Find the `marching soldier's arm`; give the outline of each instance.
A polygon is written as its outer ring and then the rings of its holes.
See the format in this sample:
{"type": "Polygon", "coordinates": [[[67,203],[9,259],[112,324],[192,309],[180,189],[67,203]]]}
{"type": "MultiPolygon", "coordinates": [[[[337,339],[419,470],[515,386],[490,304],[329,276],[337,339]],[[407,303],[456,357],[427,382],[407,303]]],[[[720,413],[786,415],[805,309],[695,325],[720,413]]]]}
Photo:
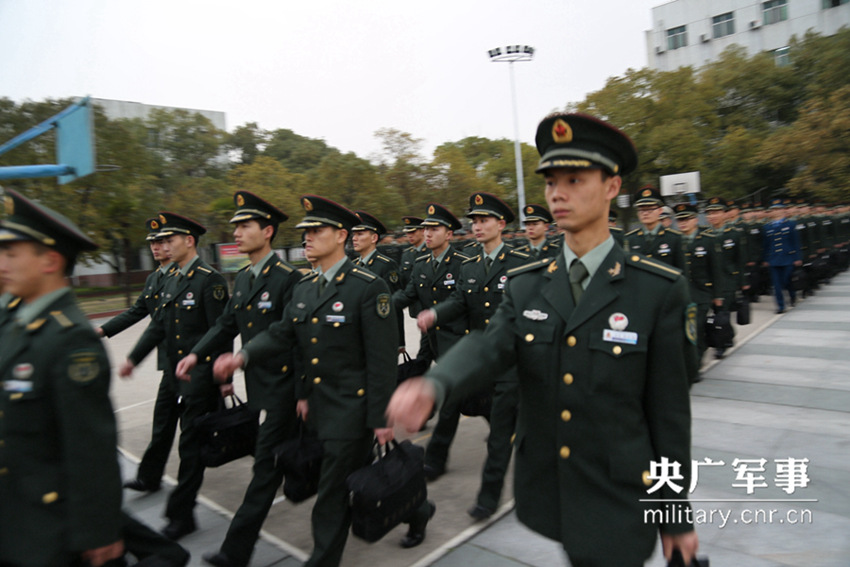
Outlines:
{"type": "Polygon", "coordinates": [[[382,279],[378,278],[367,285],[360,300],[361,324],[361,332],[367,369],[366,383],[367,405],[366,427],[373,429],[386,428],[385,410],[396,384],[398,357],[396,346],[398,342],[395,310],[393,309],[388,286],[382,279]]]}
{"type": "MultiPolygon", "coordinates": [[[[712,279],[712,296],[714,300],[724,300],[724,295],[725,283],[724,276],[722,252],[715,237],[708,237],[708,246],[706,247],[708,251],[710,275],[712,279]]],[[[702,322],[697,323],[702,325],[702,322]]]]}
{"type": "Polygon", "coordinates": [[[121,478],[116,455],[117,438],[114,413],[109,397],[110,365],[103,347],[90,329],[77,325],[62,333],[60,363],[52,366],[55,395],[53,399],[54,409],[58,422],[59,441],[64,471],[56,495],[65,502],[68,531],[65,536],[71,549],[82,551],[100,548],[120,540],[120,517],[122,493],[121,478]]]}
{"type": "Polygon", "coordinates": [[[209,280],[204,287],[204,308],[208,327],[213,327],[224,311],[229,299],[227,284],[225,279],[220,273],[214,272],[209,275],[209,280]]]}
{"type": "MultiPolygon", "coordinates": [[[[690,302],[686,281],[680,277],[660,291],[660,296],[657,300],[660,304],[659,315],[648,342],[644,411],[656,461],[664,457],[681,464],[682,490],[678,493],[668,484],[664,485],[654,497],[680,501],[686,506],[691,473],[690,443],[691,421],[689,391],[684,346],[691,344],[686,337],[686,311],[690,302]]],[[[693,531],[693,525],[686,522],[675,522],[662,525],[661,532],[671,534],[693,531]]]]}
{"type": "Polygon", "coordinates": [[[157,312],[157,316],[154,317],[127,357],[132,364],[136,366],[155,348],[166,338],[166,329],[164,312],[168,309],[164,304],[157,312]]]}
{"type": "MultiPolygon", "coordinates": [[[[411,277],[404,289],[399,289],[392,294],[392,301],[394,309],[400,311],[414,303],[418,298],[418,294],[416,290],[416,283],[412,277],[411,277]]],[[[416,272],[415,266],[412,272],[416,272]]]]}
{"type": "MultiPolygon", "coordinates": [[[[243,367],[246,367],[254,362],[277,355],[281,352],[289,351],[297,345],[297,339],[292,319],[291,304],[286,308],[282,319],[270,325],[268,329],[259,334],[242,347],[242,353],[245,358],[243,367]]],[[[295,375],[300,376],[301,372],[295,375]]]]}
{"type": "Polygon", "coordinates": [[[232,305],[233,298],[230,298],[227,303],[222,313],[218,318],[214,326],[209,329],[206,333],[192,349],[190,354],[195,354],[199,360],[203,360],[208,356],[227,349],[229,345],[232,346],[232,341],[239,333],[235,312],[232,305]]]}
{"type": "Polygon", "coordinates": [[[468,310],[466,300],[468,289],[463,283],[467,281],[466,272],[461,266],[461,281],[454,289],[447,299],[430,308],[435,312],[437,322],[447,323],[467,314],[468,310]]]}
{"type": "Polygon", "coordinates": [[[102,325],[103,336],[110,337],[116,335],[149,315],[149,312],[146,297],[147,288],[144,288],[132,306],[122,313],[114,317],[102,325]]]}

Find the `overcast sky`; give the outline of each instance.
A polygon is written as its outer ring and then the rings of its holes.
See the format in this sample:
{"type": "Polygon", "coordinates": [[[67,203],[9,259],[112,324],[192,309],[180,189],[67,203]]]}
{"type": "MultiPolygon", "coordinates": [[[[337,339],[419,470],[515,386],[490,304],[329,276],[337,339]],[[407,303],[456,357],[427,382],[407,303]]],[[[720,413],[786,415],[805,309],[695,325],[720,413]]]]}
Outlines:
{"type": "Polygon", "coordinates": [[[228,131],[247,122],[257,122],[262,129],[288,128],[304,136],[323,139],[330,145],[368,158],[380,148],[373,132],[384,126],[403,130],[422,140],[426,158],[437,145],[471,136],[514,139],[509,64],[489,62],[488,49],[509,44],[532,45],[536,50],[533,62],[515,63],[520,139],[532,144],[536,125],[544,115],[603,87],[606,79],[646,65],[645,31],[651,27],[651,8],[663,0],[432,0],[427,2],[403,0],[145,0],[0,0],[0,94],[18,102],[87,95],[159,105],[225,111],[228,131]]]}

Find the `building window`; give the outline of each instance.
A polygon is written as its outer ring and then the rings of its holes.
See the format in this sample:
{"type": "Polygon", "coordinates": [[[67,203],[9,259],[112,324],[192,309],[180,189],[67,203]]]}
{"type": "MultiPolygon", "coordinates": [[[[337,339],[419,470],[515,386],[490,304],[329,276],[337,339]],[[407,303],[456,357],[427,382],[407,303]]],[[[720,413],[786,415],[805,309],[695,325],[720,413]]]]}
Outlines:
{"type": "Polygon", "coordinates": [[[735,34],[733,13],[730,12],[713,17],[713,38],[716,39],[725,36],[735,34]]]}
{"type": "Polygon", "coordinates": [[[763,24],[768,25],[787,20],[788,18],[788,13],[787,0],[770,0],[763,3],[763,24]]]}
{"type": "Polygon", "coordinates": [[[687,46],[687,39],[686,26],[678,26],[680,27],[672,28],[667,30],[667,46],[668,50],[673,50],[687,46]]]}
{"type": "Polygon", "coordinates": [[[850,0],[822,0],[822,8],[827,9],[839,6],[845,4],[850,3],[850,0]]]}
{"type": "Polygon", "coordinates": [[[788,46],[780,48],[773,51],[774,59],[776,66],[781,67],[785,66],[790,64],[790,50],[788,46]]]}

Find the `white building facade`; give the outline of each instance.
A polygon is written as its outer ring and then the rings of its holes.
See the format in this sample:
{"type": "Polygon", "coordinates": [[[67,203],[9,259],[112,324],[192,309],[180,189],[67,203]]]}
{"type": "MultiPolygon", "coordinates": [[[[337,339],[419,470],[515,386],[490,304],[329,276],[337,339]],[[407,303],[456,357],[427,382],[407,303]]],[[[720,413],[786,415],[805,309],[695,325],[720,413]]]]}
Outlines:
{"type": "Polygon", "coordinates": [[[788,49],[792,36],[802,39],[809,30],[825,35],[833,35],[843,26],[850,26],[850,0],[674,0],[652,9],[653,29],[646,31],[647,59],[649,68],[668,72],[684,66],[699,68],[717,59],[726,48],[734,44],[743,46],[750,57],[761,52],[772,52],[780,65],[787,61],[788,49]]]}

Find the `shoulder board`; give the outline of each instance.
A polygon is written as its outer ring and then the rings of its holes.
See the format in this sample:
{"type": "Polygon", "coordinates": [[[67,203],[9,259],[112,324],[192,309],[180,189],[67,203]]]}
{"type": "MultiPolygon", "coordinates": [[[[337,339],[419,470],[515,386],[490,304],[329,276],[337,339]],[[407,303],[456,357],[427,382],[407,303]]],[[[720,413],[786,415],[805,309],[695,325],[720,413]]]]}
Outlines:
{"type": "Polygon", "coordinates": [[[544,267],[554,261],[554,258],[546,258],[523,265],[512,269],[507,271],[507,275],[510,277],[527,272],[533,271],[540,268],[544,267]]]}
{"type": "Polygon", "coordinates": [[[547,246],[557,248],[561,246],[562,240],[559,238],[554,238],[546,243],[544,246],[547,246]]]}
{"type": "Polygon", "coordinates": [[[507,252],[509,255],[523,259],[526,259],[531,257],[530,255],[518,249],[509,249],[507,252]]]}
{"type": "Polygon", "coordinates": [[[639,228],[637,228],[625,234],[627,235],[625,236],[630,236],[635,234],[642,233],[641,229],[639,228]]]}
{"type": "Polygon", "coordinates": [[[612,232],[623,232],[623,229],[620,227],[614,226],[616,227],[609,227],[609,231],[612,232]]]}
{"type": "Polygon", "coordinates": [[[22,301],[22,297],[17,297],[10,301],[7,306],[7,309],[12,309],[18,306],[18,304],[22,301]]]}
{"type": "Polygon", "coordinates": [[[50,314],[61,326],[66,328],[74,326],[74,323],[61,311],[51,311],[50,314]]]}
{"type": "Polygon", "coordinates": [[[467,259],[462,262],[462,264],[470,263],[474,263],[480,260],[481,257],[480,256],[476,256],[467,259]]]}
{"type": "Polygon", "coordinates": [[[514,249],[515,250],[521,251],[525,251],[529,249],[529,245],[526,244],[526,245],[521,246],[514,249]]]}
{"type": "Polygon", "coordinates": [[[40,328],[47,320],[46,318],[40,318],[26,325],[26,331],[34,331],[40,328]]]}
{"type": "Polygon", "coordinates": [[[430,252],[428,253],[423,255],[416,258],[415,260],[416,262],[423,261],[427,260],[430,256],[430,252]]]}
{"type": "Polygon", "coordinates": [[[247,271],[251,269],[251,264],[249,263],[241,269],[238,271],[241,272],[247,271]]]}
{"type": "Polygon", "coordinates": [[[282,270],[288,273],[295,271],[295,268],[287,264],[282,261],[277,261],[274,266],[277,268],[282,270]]]}
{"type": "Polygon", "coordinates": [[[470,259],[470,256],[468,256],[459,252],[455,251],[453,252],[453,256],[460,258],[461,260],[465,260],[470,259]]]}
{"type": "Polygon", "coordinates": [[[671,228],[666,228],[668,229],[664,229],[668,232],[670,232],[677,235],[681,235],[682,234],[679,230],[671,228]]]}
{"type": "Polygon", "coordinates": [[[299,283],[305,282],[311,279],[316,277],[317,275],[316,273],[310,270],[303,274],[304,277],[300,280],[299,279],[299,283]]]}
{"type": "Polygon", "coordinates": [[[202,266],[198,266],[196,269],[196,270],[206,274],[211,274],[212,272],[212,270],[204,267],[202,266]]]}
{"type": "Polygon", "coordinates": [[[391,262],[391,259],[379,253],[378,252],[375,256],[375,258],[384,262],[387,263],[391,262]]]}
{"type": "Polygon", "coordinates": [[[353,268],[351,271],[351,274],[359,277],[367,281],[372,281],[378,278],[377,276],[367,271],[361,270],[357,268],[353,268]]]}
{"type": "Polygon", "coordinates": [[[464,248],[467,248],[477,246],[479,245],[479,242],[475,240],[464,245],[464,248]]]}
{"type": "Polygon", "coordinates": [[[627,255],[627,262],[631,265],[652,273],[666,277],[667,279],[674,280],[681,276],[681,272],[677,269],[660,262],[658,262],[644,256],[636,254],[627,255]]]}

